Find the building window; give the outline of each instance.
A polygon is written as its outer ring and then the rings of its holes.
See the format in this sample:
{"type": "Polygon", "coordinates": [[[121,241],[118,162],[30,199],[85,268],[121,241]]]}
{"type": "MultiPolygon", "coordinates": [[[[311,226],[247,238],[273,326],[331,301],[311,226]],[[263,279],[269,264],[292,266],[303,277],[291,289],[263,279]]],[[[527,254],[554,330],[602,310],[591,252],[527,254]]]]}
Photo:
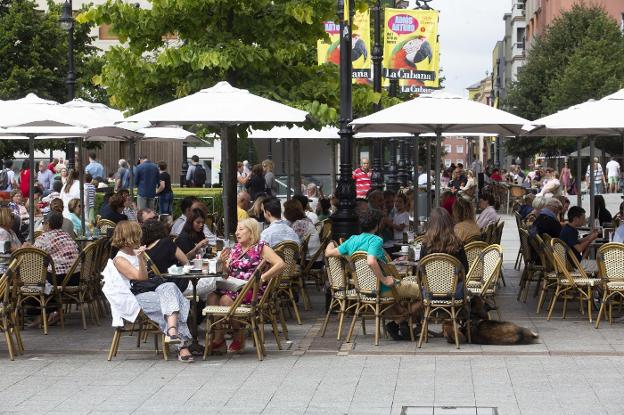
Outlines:
{"type": "Polygon", "coordinates": [[[516,39],[517,40],[516,47],[523,49],[525,48],[525,28],[517,28],[516,39]]]}
{"type": "Polygon", "coordinates": [[[456,146],[456,153],[461,154],[465,153],[464,152],[464,147],[463,145],[460,145],[456,146]]]}
{"type": "Polygon", "coordinates": [[[450,167],[451,164],[451,160],[449,159],[445,159],[444,162],[446,168],[450,167]]]}
{"type": "Polygon", "coordinates": [[[461,163],[462,165],[464,164],[464,160],[462,159],[456,159],[456,165],[461,163]]]}
{"type": "Polygon", "coordinates": [[[452,152],[452,146],[449,144],[445,144],[444,149],[445,147],[445,153],[449,154],[450,153],[452,152]]]}

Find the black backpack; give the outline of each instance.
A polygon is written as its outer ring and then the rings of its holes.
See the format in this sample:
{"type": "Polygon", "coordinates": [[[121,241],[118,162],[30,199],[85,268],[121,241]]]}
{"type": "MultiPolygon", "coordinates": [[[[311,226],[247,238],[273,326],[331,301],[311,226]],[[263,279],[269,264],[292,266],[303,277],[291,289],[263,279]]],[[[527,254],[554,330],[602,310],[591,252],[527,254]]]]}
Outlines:
{"type": "Polygon", "coordinates": [[[195,167],[193,174],[193,183],[195,187],[204,187],[204,185],[206,181],[206,170],[199,164],[198,163],[195,167]]]}
{"type": "Polygon", "coordinates": [[[3,191],[7,189],[9,185],[8,171],[9,170],[5,168],[0,171],[0,191],[3,191]]]}

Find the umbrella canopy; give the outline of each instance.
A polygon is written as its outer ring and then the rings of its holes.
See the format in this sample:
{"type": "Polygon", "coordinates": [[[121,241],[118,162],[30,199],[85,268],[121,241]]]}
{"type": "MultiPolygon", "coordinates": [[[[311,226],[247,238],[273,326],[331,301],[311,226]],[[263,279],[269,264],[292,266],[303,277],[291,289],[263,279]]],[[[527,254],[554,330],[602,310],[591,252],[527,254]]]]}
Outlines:
{"type": "Polygon", "coordinates": [[[398,104],[365,117],[354,120],[351,124],[356,132],[401,132],[414,134],[419,133],[454,133],[458,135],[465,133],[494,134],[506,136],[515,136],[521,133],[522,126],[529,122],[525,119],[495,108],[457,96],[444,93],[436,93],[428,95],[423,95],[412,100],[398,104]]]}
{"type": "Polygon", "coordinates": [[[199,124],[221,126],[248,123],[274,122],[284,123],[288,122],[297,123],[305,121],[307,113],[280,103],[252,94],[249,91],[233,87],[228,83],[223,81],[210,88],[205,89],[193,94],[164,104],[129,117],[127,121],[149,122],[153,124],[178,124],[182,125],[199,124]]]}
{"type": "Polygon", "coordinates": [[[299,123],[304,122],[308,113],[252,94],[248,91],[232,87],[228,82],[219,82],[214,86],[200,91],[196,93],[167,103],[129,117],[126,121],[148,122],[156,126],[176,124],[180,125],[197,124],[216,126],[221,128],[222,152],[223,194],[224,206],[225,238],[229,237],[236,222],[236,195],[234,190],[236,186],[235,165],[235,143],[233,133],[229,128],[240,124],[257,123],[299,123]]]}
{"type": "Polygon", "coordinates": [[[85,141],[127,141],[152,140],[159,141],[182,140],[194,140],[201,141],[196,135],[179,127],[157,127],[125,128],[120,125],[108,126],[92,128],[87,131],[85,141]]]}
{"type": "Polygon", "coordinates": [[[45,127],[71,126],[76,127],[87,127],[73,119],[69,109],[65,108],[55,101],[47,100],[40,98],[31,92],[26,97],[15,100],[0,101],[0,126],[5,127],[30,126],[45,127]]]}
{"type": "MultiPolygon", "coordinates": [[[[589,146],[582,148],[580,151],[580,156],[583,157],[590,157],[590,147],[589,146]]],[[[576,151],[569,154],[570,157],[578,157],[579,151],[576,151]]],[[[610,154],[605,152],[604,155],[607,157],[611,157],[611,155],[610,154]]]]}

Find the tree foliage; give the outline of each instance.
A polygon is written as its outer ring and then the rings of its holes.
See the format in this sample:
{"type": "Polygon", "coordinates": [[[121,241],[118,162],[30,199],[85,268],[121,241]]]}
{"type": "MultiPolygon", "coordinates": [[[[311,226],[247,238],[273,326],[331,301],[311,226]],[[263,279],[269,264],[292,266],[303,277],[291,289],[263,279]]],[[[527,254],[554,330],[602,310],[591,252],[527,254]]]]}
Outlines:
{"type": "MultiPolygon", "coordinates": [[[[95,81],[105,86],[110,95],[112,105],[135,113],[213,85],[222,80],[260,95],[310,112],[316,120],[317,125],[336,123],[338,118],[339,98],[339,79],[337,67],[330,64],[319,66],[316,61],[316,41],[325,36],[322,22],[336,18],[336,2],[332,0],[312,0],[304,2],[291,0],[153,0],[151,9],[143,9],[119,0],[110,1],[79,16],[81,21],[108,24],[124,45],[111,48],[106,54],[102,75],[95,81]]],[[[369,86],[353,85],[354,117],[369,113],[373,102],[389,99],[373,92],[369,86]]]]}
{"type": "MultiPolygon", "coordinates": [[[[0,99],[18,99],[32,92],[43,98],[64,102],[68,99],[65,81],[67,70],[67,33],[59,26],[60,6],[52,2],[48,4],[49,10],[45,12],[40,11],[32,0],[0,0],[0,74],[0,99]]],[[[92,44],[92,39],[89,35],[92,24],[75,24],[74,43],[77,81],[76,88],[76,96],[100,101],[106,99],[105,91],[91,83],[91,78],[101,70],[101,60],[92,44]]],[[[15,151],[27,149],[27,143],[23,141],[14,141],[0,140],[0,157],[11,157],[15,151]]],[[[37,141],[38,149],[44,149],[50,146],[49,141],[37,141]]],[[[53,146],[58,148],[61,143],[56,142],[53,146]]]]}
{"type": "MultiPolygon", "coordinates": [[[[624,38],[616,21],[600,6],[587,6],[583,4],[577,4],[555,20],[542,36],[536,38],[528,52],[525,66],[519,71],[517,81],[511,88],[505,105],[507,109],[515,114],[531,120],[545,116],[590,99],[598,99],[621,88],[624,82],[624,38]]],[[[542,139],[506,140],[509,153],[523,157],[527,157],[539,152],[550,154],[565,154],[575,148],[575,139],[549,137],[542,139]]]]}

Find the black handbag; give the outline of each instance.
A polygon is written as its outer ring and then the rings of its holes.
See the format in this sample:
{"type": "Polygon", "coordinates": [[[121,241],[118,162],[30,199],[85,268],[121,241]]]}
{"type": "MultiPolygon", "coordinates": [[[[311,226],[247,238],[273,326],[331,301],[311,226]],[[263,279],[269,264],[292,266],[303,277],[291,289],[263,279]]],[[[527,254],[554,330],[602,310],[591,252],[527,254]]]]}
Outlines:
{"type": "Polygon", "coordinates": [[[155,291],[157,287],[166,282],[161,276],[153,275],[155,274],[150,274],[147,280],[139,281],[131,281],[131,292],[135,295],[141,294],[143,293],[155,291]]]}

